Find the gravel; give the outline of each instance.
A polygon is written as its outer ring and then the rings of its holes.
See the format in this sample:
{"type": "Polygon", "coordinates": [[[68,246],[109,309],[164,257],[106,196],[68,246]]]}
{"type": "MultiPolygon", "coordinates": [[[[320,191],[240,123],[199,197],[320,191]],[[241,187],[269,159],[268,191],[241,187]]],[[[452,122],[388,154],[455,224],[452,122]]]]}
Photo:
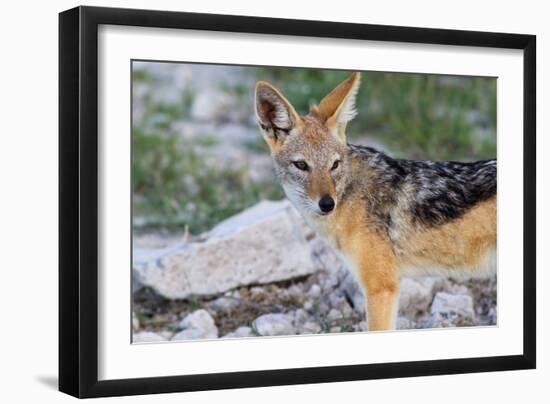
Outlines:
{"type": "MultiPolygon", "coordinates": [[[[244,338],[267,336],[321,334],[343,332],[367,332],[362,293],[355,283],[354,279],[345,268],[333,268],[329,271],[325,266],[330,258],[324,255],[325,264],[318,263],[318,269],[312,274],[286,281],[240,287],[223,293],[207,296],[195,296],[185,299],[167,299],[157,294],[150,288],[144,287],[134,293],[132,324],[135,342],[151,342],[171,340],[188,340],[222,338],[244,338]]],[[[461,280],[437,278],[402,279],[399,313],[396,324],[397,329],[413,329],[486,325],[497,324],[496,276],[485,280],[461,280]]]]}

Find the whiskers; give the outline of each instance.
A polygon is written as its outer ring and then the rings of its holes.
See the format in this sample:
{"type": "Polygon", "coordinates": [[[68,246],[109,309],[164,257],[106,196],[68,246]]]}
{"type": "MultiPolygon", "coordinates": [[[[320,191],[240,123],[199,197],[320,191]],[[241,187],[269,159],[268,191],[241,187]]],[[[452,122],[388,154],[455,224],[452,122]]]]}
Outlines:
{"type": "Polygon", "coordinates": [[[315,213],[320,214],[321,212],[319,208],[317,203],[311,199],[303,189],[298,188],[287,185],[283,185],[283,188],[288,199],[292,202],[294,206],[304,214],[310,214],[315,213]]]}

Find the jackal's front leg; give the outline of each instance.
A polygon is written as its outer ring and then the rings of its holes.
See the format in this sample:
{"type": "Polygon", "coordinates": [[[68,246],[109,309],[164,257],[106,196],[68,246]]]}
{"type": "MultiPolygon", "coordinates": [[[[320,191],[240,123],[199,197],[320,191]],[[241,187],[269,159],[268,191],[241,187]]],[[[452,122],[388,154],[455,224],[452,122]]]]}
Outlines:
{"type": "Polygon", "coordinates": [[[395,328],[399,296],[399,284],[398,271],[395,262],[395,257],[390,245],[383,241],[370,238],[363,241],[362,246],[367,247],[362,249],[360,253],[356,255],[356,263],[360,282],[366,298],[366,310],[368,330],[389,330],[395,328]]]}
{"type": "Polygon", "coordinates": [[[366,291],[366,304],[367,322],[369,331],[382,330],[388,330],[395,329],[395,327],[399,294],[398,285],[394,286],[392,282],[392,286],[388,285],[380,289],[370,288],[367,284],[366,291]]]}

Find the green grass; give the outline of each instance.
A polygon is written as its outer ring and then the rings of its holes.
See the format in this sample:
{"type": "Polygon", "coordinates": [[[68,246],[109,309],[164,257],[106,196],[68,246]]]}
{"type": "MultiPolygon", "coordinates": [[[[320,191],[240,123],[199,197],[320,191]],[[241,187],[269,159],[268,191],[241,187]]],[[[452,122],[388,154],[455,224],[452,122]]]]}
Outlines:
{"type": "MultiPolygon", "coordinates": [[[[144,111],[138,120],[134,117],[132,136],[132,178],[134,215],[145,217],[149,226],[181,229],[187,224],[192,233],[196,234],[209,229],[221,221],[264,199],[279,199],[284,196],[281,188],[274,178],[253,182],[245,165],[228,167],[208,159],[208,149],[218,146],[219,140],[211,133],[206,133],[193,141],[187,140],[173,130],[173,122],[189,120],[196,93],[202,89],[188,85],[174,101],[153,96],[151,89],[167,84],[165,78],[155,77],[147,69],[134,69],[132,76],[135,86],[145,86],[140,96],[144,111]]],[[[348,138],[350,142],[366,135],[379,140],[389,148],[394,156],[423,159],[471,160],[496,157],[496,79],[487,78],[386,73],[382,72],[362,72],[362,82],[357,101],[358,115],[348,126],[348,138]]],[[[317,103],[333,88],[351,73],[343,71],[290,68],[275,68],[252,67],[242,69],[243,79],[242,84],[222,84],[220,88],[237,100],[235,108],[241,111],[240,124],[249,124],[253,111],[253,82],[258,79],[271,81],[284,93],[300,113],[306,113],[311,103],[317,103]]],[[[258,137],[245,141],[241,146],[250,153],[267,154],[268,148],[258,132],[258,137]]]]}
{"type": "MultiPolygon", "coordinates": [[[[412,158],[439,159],[482,159],[496,156],[496,79],[489,78],[374,72],[363,72],[361,85],[357,98],[358,115],[348,126],[347,133],[350,141],[364,134],[369,134],[377,138],[398,154],[412,158]]],[[[272,81],[285,95],[300,113],[306,113],[310,105],[318,102],[333,88],[352,72],[309,69],[283,68],[257,68],[257,78],[272,81]]]]}
{"type": "Polygon", "coordinates": [[[148,217],[148,226],[183,229],[186,224],[193,235],[208,230],[221,221],[253,205],[261,199],[281,199],[283,194],[279,184],[274,179],[267,181],[252,181],[245,166],[237,168],[221,167],[207,162],[195,149],[191,144],[183,142],[175,133],[169,132],[162,133],[146,132],[138,128],[133,131],[132,140],[133,150],[132,178],[134,194],[133,203],[134,215],[148,217]]]}
{"type": "Polygon", "coordinates": [[[132,80],[134,83],[143,82],[150,82],[154,81],[154,79],[151,75],[148,70],[144,69],[136,69],[135,67],[132,71],[132,80]]]}
{"type": "Polygon", "coordinates": [[[269,148],[262,136],[258,135],[257,137],[253,139],[249,139],[244,142],[243,143],[243,147],[251,152],[259,154],[269,154],[269,148]]]}

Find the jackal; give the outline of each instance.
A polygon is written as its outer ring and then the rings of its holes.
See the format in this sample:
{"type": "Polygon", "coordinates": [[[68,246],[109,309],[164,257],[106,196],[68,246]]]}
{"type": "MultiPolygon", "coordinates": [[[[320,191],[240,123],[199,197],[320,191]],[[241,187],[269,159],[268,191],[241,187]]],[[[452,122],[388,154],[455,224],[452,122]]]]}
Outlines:
{"type": "Polygon", "coordinates": [[[470,162],[424,161],[395,159],[373,148],[353,145],[346,143],[346,124],[356,116],[355,101],[360,81],[360,73],[356,72],[340,84],[304,116],[300,116],[288,100],[272,85],[264,81],[257,82],[255,90],[255,109],[262,135],[270,148],[277,176],[288,198],[312,228],[325,237],[344,258],[361,286],[366,298],[367,325],[369,330],[394,329],[398,306],[400,277],[421,275],[466,276],[486,276],[496,268],[496,160],[470,162]]]}

